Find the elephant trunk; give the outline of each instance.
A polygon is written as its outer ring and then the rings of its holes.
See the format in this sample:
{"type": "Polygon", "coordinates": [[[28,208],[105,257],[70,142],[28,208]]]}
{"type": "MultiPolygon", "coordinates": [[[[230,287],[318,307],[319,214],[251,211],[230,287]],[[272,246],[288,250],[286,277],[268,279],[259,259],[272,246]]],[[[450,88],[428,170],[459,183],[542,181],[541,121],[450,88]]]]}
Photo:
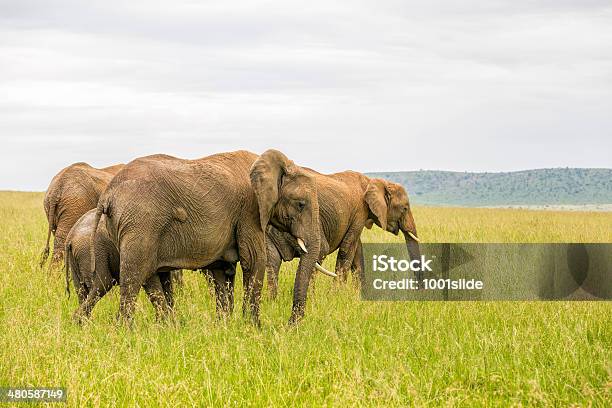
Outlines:
{"type": "MultiPolygon", "coordinates": [[[[418,239],[417,231],[413,216],[410,210],[408,210],[402,220],[400,227],[404,235],[407,249],[409,255],[411,260],[419,259],[421,256],[418,239]]],[[[420,282],[423,278],[423,273],[420,269],[417,273],[417,278],[420,282]]]]}
{"type": "Polygon", "coordinates": [[[292,314],[290,319],[290,323],[294,324],[300,321],[304,315],[308,289],[311,277],[319,256],[319,250],[318,246],[311,246],[308,254],[304,254],[301,256],[294,284],[293,301],[292,314]]]}
{"type": "Polygon", "coordinates": [[[292,312],[290,322],[292,324],[298,323],[304,315],[308,289],[311,277],[318,261],[320,257],[321,238],[319,228],[319,211],[317,201],[313,199],[312,211],[310,218],[311,222],[309,226],[309,231],[308,235],[303,242],[307,251],[302,250],[294,284],[293,301],[292,312]]]}

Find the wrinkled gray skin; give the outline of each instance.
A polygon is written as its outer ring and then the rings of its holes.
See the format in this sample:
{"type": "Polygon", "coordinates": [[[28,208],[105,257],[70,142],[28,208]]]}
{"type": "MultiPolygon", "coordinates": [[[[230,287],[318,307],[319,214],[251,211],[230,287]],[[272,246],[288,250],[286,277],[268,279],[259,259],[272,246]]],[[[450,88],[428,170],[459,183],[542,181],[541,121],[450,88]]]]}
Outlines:
{"type": "MultiPolygon", "coordinates": [[[[102,288],[106,292],[119,283],[119,254],[109,236],[104,222],[101,222],[95,233],[95,271],[91,268],[91,240],[94,229],[96,216],[96,209],[92,209],[83,215],[74,225],[66,238],[65,253],[66,291],[70,295],[70,276],[73,281],[80,305],[84,302],[92,290],[97,286],[102,288]],[[94,280],[99,281],[94,286],[94,280]]],[[[173,308],[172,281],[168,273],[155,274],[145,282],[143,286],[148,297],[155,308],[158,318],[164,317],[164,310],[173,308]]]]}
{"type": "MultiPolygon", "coordinates": [[[[318,256],[320,260],[338,249],[336,272],[340,279],[346,280],[350,269],[363,283],[364,273],[362,246],[360,238],[364,226],[370,229],[374,222],[383,229],[397,235],[399,231],[403,232],[410,257],[415,260],[420,257],[419,245],[408,233],[418,236],[407,193],[401,185],[381,179],[370,178],[360,173],[349,171],[327,175],[308,169],[307,172],[316,180],[319,203],[321,240],[320,252],[318,256]]],[[[282,261],[289,261],[301,255],[301,251],[294,238],[289,234],[284,233],[269,225],[267,233],[267,259],[266,270],[270,295],[273,299],[277,296],[278,274],[282,261]]]]}
{"type": "Polygon", "coordinates": [[[96,207],[99,197],[114,176],[125,165],[121,164],[100,169],[93,168],[89,164],[81,162],[70,165],[59,172],[52,180],[46,192],[44,199],[44,207],[48,223],[48,231],[46,245],[41,256],[40,265],[43,266],[47,259],[50,251],[49,245],[51,234],[54,234],[54,242],[52,264],[56,264],[62,260],[65,246],[65,239],[72,227],[81,216],[91,209],[96,207]]]}
{"type": "MultiPolygon", "coordinates": [[[[221,310],[229,311],[233,294],[234,276],[229,267],[240,261],[244,276],[245,288],[243,313],[249,312],[255,323],[259,324],[259,304],[265,268],[265,228],[269,223],[302,239],[315,255],[301,258],[295,286],[291,321],[295,322],[302,316],[308,284],[319,250],[318,203],[314,181],[300,168],[278,151],[270,150],[260,156],[244,151],[218,154],[195,160],[186,160],[164,155],[147,156],[133,161],[117,174],[99,200],[94,224],[104,215],[109,237],[120,253],[120,316],[128,322],[132,321],[136,296],[140,287],[154,274],[179,269],[212,269],[217,289],[217,303],[221,305],[221,310]]],[[[97,286],[94,279],[94,287],[75,315],[77,322],[89,316],[99,297],[103,296],[105,288],[97,286]]],[[[92,263],[95,268],[95,254],[92,254],[92,263]]]]}

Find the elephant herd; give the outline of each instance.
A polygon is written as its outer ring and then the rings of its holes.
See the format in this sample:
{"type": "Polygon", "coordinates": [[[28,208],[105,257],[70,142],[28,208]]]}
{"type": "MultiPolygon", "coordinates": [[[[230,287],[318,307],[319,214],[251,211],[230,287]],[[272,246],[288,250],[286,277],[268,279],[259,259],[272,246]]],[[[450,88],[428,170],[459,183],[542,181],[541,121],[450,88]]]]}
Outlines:
{"type": "Polygon", "coordinates": [[[326,175],[297,165],[278,150],[268,150],[260,155],[245,151],[221,153],[193,160],[187,160],[161,154],[138,158],[127,164],[97,169],[85,163],[76,163],[62,170],[53,179],[44,197],[44,207],[49,225],[46,244],[41,261],[42,266],[48,259],[50,235],[54,235],[52,263],[65,262],[67,291],[71,275],[80,304],[74,316],[78,323],[89,317],[96,303],[116,284],[120,287],[119,316],[128,322],[132,321],[137,294],[143,287],[160,319],[171,314],[174,306],[172,272],[180,270],[204,270],[214,283],[218,316],[233,312],[236,263],[240,261],[245,289],[243,309],[259,325],[259,306],[265,273],[271,296],[276,297],[280,262],[300,258],[294,284],[291,323],[296,323],[303,317],[309,283],[314,270],[344,280],[350,271],[363,280],[364,264],[360,236],[364,227],[369,228],[374,224],[394,234],[403,232],[410,258],[420,257],[416,227],[405,189],[399,184],[349,171],[326,175]],[[338,249],[335,274],[321,267],[322,259],[338,249]]]}

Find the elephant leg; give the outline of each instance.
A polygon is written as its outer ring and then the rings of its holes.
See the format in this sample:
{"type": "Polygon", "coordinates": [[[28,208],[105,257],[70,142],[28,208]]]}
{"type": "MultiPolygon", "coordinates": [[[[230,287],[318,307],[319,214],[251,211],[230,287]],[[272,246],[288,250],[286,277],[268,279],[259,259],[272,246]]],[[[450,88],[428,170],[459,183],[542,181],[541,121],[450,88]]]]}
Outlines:
{"type": "Polygon", "coordinates": [[[351,269],[354,277],[358,279],[360,285],[363,285],[365,281],[365,268],[363,255],[363,251],[361,239],[359,239],[357,243],[352,263],[351,269]]]}
{"type": "Polygon", "coordinates": [[[79,272],[75,269],[79,267],[72,264],[72,279],[76,294],[77,294],[78,304],[81,305],[84,303],[88,296],[90,289],[86,286],[85,282],[83,282],[79,273],[79,272]]]}
{"type": "Polygon", "coordinates": [[[212,275],[212,272],[208,269],[199,269],[196,271],[200,273],[203,275],[206,282],[207,288],[210,296],[213,297],[215,296],[214,290],[214,279],[212,275]]]}
{"type": "Polygon", "coordinates": [[[153,261],[156,251],[151,248],[144,247],[136,248],[128,243],[133,240],[125,239],[120,252],[120,297],[119,318],[128,325],[132,324],[136,301],[139,290],[150,277],[156,273],[156,268],[153,261]]]}
{"type": "MultiPolygon", "coordinates": [[[[243,312],[246,305],[246,307],[253,322],[256,326],[260,326],[259,316],[261,295],[261,291],[263,286],[263,281],[265,277],[265,267],[264,262],[258,261],[254,266],[247,266],[248,270],[249,281],[245,295],[245,304],[243,304],[243,312]]],[[[242,260],[240,264],[244,264],[242,260]]]]}
{"type": "Polygon", "coordinates": [[[262,233],[260,238],[257,233],[238,228],[238,237],[239,256],[244,278],[245,286],[245,296],[243,306],[243,315],[248,312],[253,322],[256,326],[260,325],[259,317],[261,293],[265,276],[266,248],[265,236],[262,233]]]}
{"type": "Polygon", "coordinates": [[[230,270],[225,271],[226,276],[227,296],[227,302],[229,314],[233,314],[234,302],[234,289],[235,285],[236,265],[232,265],[230,270]]]}
{"type": "Polygon", "coordinates": [[[341,242],[338,251],[336,263],[336,273],[343,282],[346,282],[348,274],[351,269],[357,246],[357,244],[360,238],[361,229],[354,228],[350,228],[341,242]]]}
{"type": "Polygon", "coordinates": [[[82,277],[81,269],[89,269],[89,265],[87,262],[83,263],[81,258],[78,261],[74,254],[73,249],[71,244],[66,245],[65,258],[66,284],[66,290],[69,295],[69,276],[72,276],[72,281],[77,297],[79,306],[83,304],[87,297],[90,288],[86,285],[85,281],[82,277]]]}
{"type": "Polygon", "coordinates": [[[234,287],[236,271],[236,264],[228,264],[224,271],[225,278],[226,300],[227,310],[230,315],[233,313],[234,301],[234,287]]]}
{"type": "Polygon", "coordinates": [[[91,289],[90,289],[84,302],[78,308],[73,317],[76,322],[80,323],[84,320],[89,318],[93,309],[99,300],[107,294],[113,286],[113,280],[111,274],[102,272],[98,273],[95,273],[91,289]]]}
{"type": "Polygon", "coordinates": [[[216,297],[216,307],[217,315],[220,319],[232,314],[233,308],[233,295],[234,287],[235,267],[231,266],[227,268],[216,268],[210,269],[210,273],[212,274],[214,281],[216,297]]]}
{"type": "Polygon", "coordinates": [[[273,250],[268,250],[268,254],[266,268],[267,281],[269,293],[269,298],[274,299],[277,297],[278,289],[278,283],[280,267],[282,263],[281,257],[278,251],[275,249],[273,250]]]}
{"type": "Polygon", "coordinates": [[[156,321],[162,321],[169,315],[170,311],[170,307],[167,301],[160,278],[159,274],[154,274],[146,280],[143,287],[150,301],[154,307],[156,312],[156,321]]]}
{"type": "Polygon", "coordinates": [[[183,270],[178,270],[170,272],[170,274],[173,285],[179,287],[183,285],[183,270]]]}
{"type": "Polygon", "coordinates": [[[243,274],[243,302],[242,309],[243,317],[247,317],[249,313],[250,307],[249,309],[250,299],[250,291],[252,276],[252,271],[249,269],[244,267],[241,261],[241,267],[243,274]]]}
{"type": "Polygon", "coordinates": [[[123,278],[125,272],[121,271],[120,288],[120,296],[119,319],[129,325],[133,324],[133,319],[138,292],[143,285],[145,280],[139,275],[123,278]]]}
{"type": "Polygon", "coordinates": [[[174,271],[170,272],[162,272],[158,273],[161,283],[166,300],[167,304],[172,312],[174,308],[174,286],[177,281],[174,274],[176,273],[180,273],[181,278],[181,285],[182,283],[182,271],[174,271]]]}

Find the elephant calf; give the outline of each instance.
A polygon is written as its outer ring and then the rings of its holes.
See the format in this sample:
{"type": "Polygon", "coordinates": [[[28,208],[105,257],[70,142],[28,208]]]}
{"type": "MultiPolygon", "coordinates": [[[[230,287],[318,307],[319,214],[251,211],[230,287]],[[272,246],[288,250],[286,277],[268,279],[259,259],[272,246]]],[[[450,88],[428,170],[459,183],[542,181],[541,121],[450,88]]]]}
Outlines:
{"type": "MultiPolygon", "coordinates": [[[[101,297],[119,282],[119,255],[108,234],[104,220],[100,224],[96,230],[94,247],[95,261],[95,272],[91,267],[91,240],[92,234],[95,229],[96,208],[85,213],[74,225],[66,237],[65,252],[66,292],[70,293],[70,276],[72,276],[73,283],[78,297],[79,305],[83,303],[92,290],[97,290],[97,296],[101,297]],[[94,280],[99,281],[94,286],[94,280]]],[[[158,317],[171,310],[173,306],[172,282],[168,273],[154,274],[143,286],[146,293],[156,310],[158,317]]]]}

